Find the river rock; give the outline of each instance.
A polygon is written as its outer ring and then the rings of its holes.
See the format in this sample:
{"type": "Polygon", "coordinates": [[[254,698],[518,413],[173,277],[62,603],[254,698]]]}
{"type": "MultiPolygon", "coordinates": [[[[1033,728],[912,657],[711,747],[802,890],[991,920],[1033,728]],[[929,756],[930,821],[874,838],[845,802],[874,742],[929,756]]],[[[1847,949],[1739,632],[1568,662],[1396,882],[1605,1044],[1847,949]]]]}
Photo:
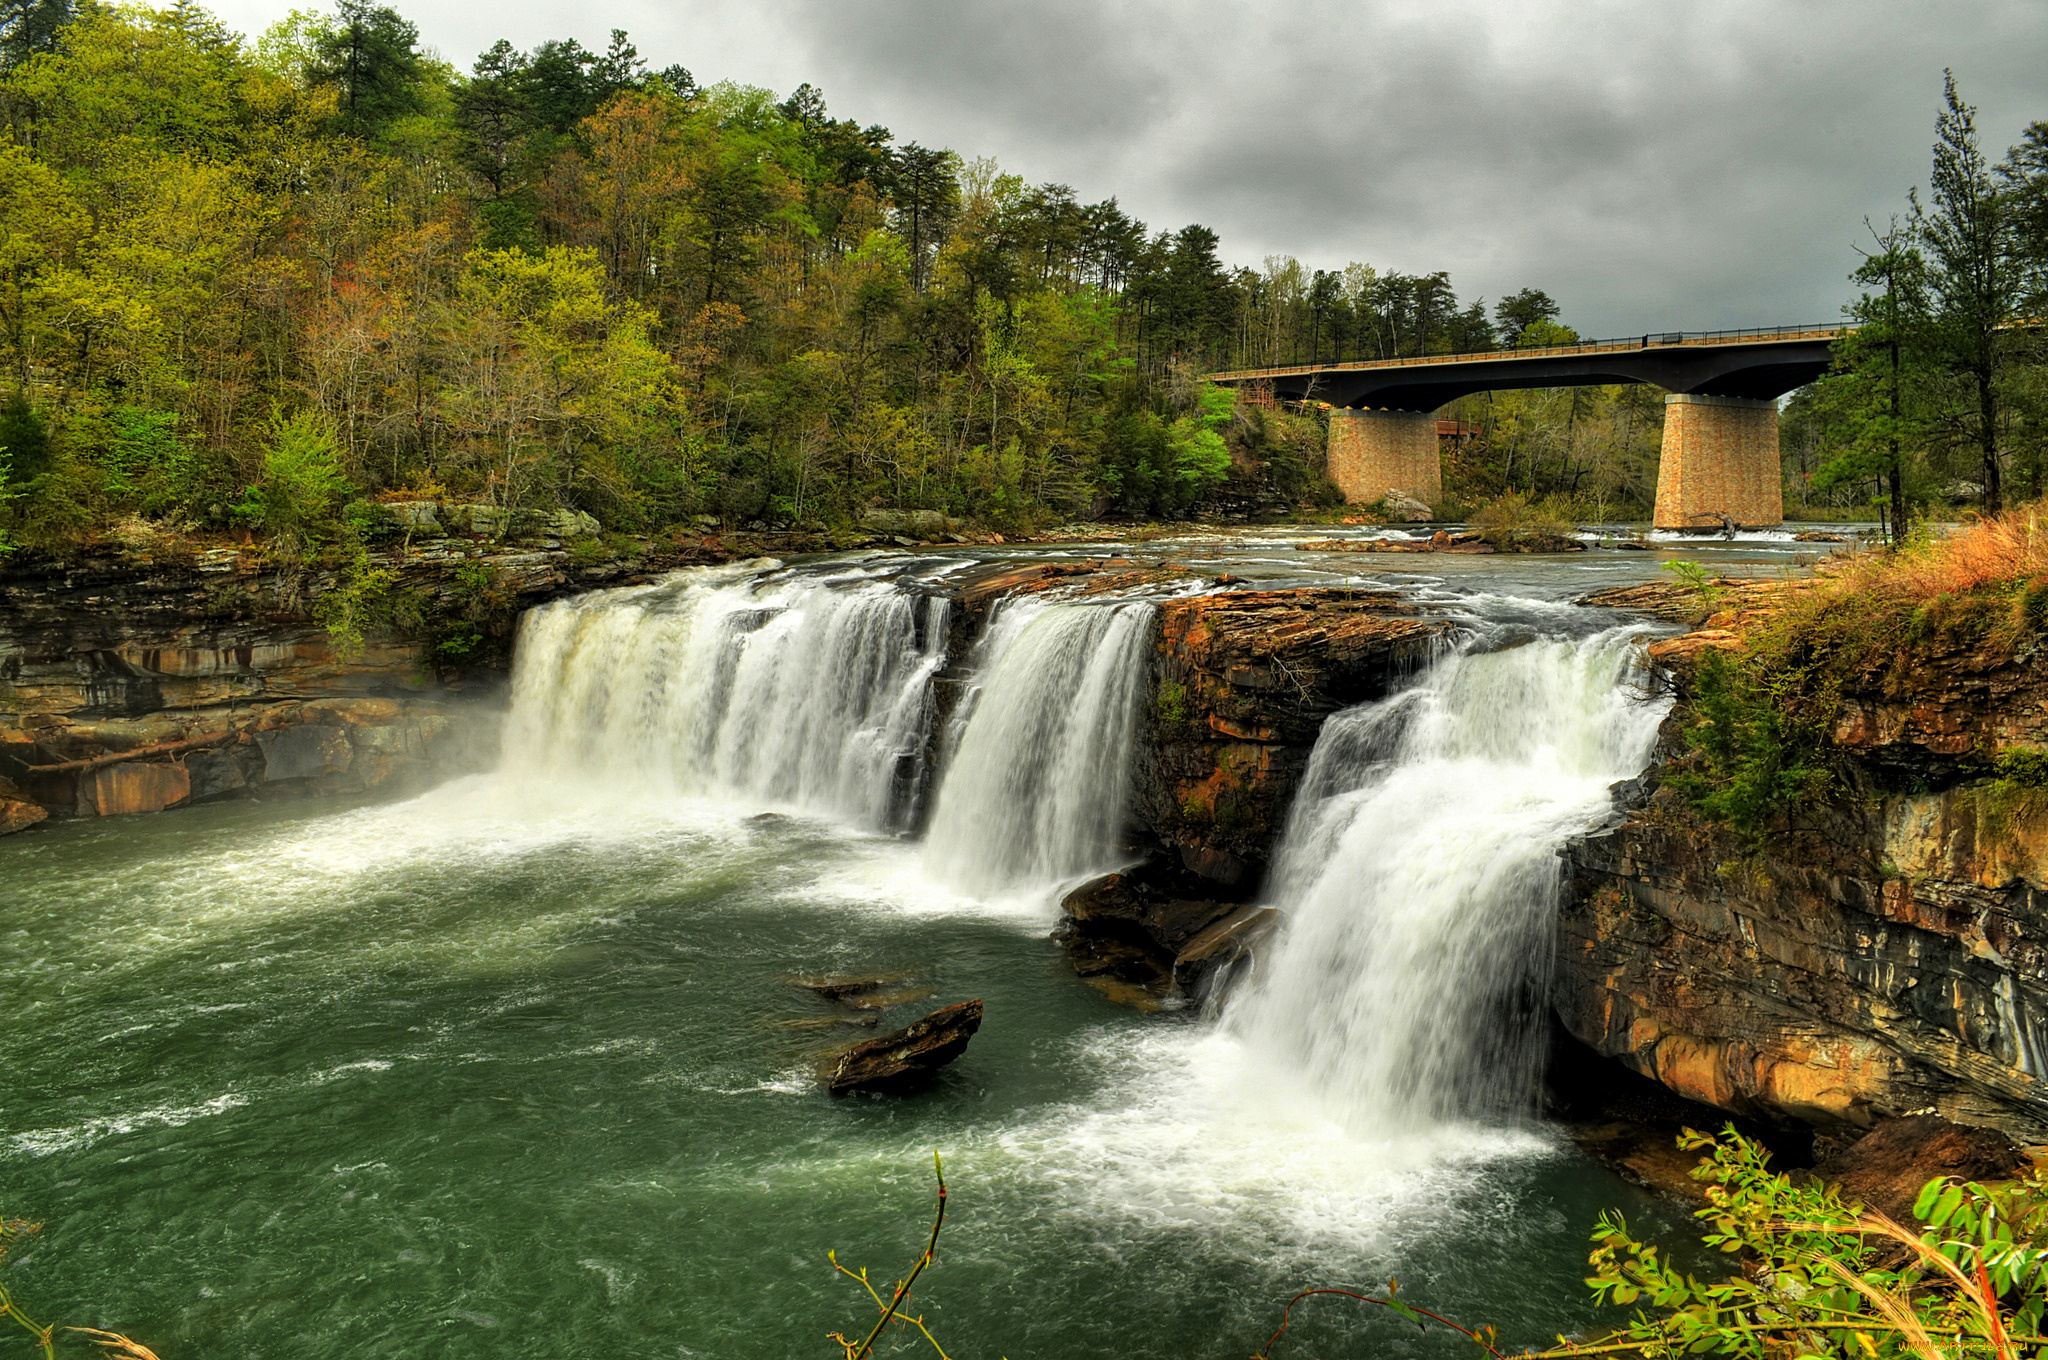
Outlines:
{"type": "Polygon", "coordinates": [[[22,831],[43,821],[50,815],[46,809],[28,799],[24,791],[7,779],[0,777],[0,836],[22,831]]]}
{"type": "Polygon", "coordinates": [[[1200,983],[1214,965],[1235,957],[1220,939],[1206,941],[1199,952],[1182,965],[1192,943],[1208,934],[1213,926],[1241,911],[1234,903],[1173,891],[1193,884],[1172,882],[1176,875],[1142,867],[1101,876],[1077,887],[1062,900],[1063,918],[1053,932],[1079,976],[1106,984],[1119,983],[1138,989],[1155,1000],[1184,999],[1195,995],[1200,983]]]}
{"type": "Polygon", "coordinates": [[[820,1079],[830,1093],[838,1095],[862,1091],[899,1091],[919,1085],[962,1054],[983,1020],[983,1001],[975,999],[939,1009],[900,1030],[850,1046],[826,1057],[819,1069],[820,1079]]]}
{"type": "Polygon", "coordinates": [[[1428,505],[1408,492],[1390,488],[1377,506],[1377,512],[1390,522],[1405,523],[1418,523],[1427,522],[1435,518],[1434,510],[1428,505]]]}
{"type": "Polygon", "coordinates": [[[1883,1122],[1844,1149],[1814,1165],[1813,1174],[1834,1186],[1845,1200],[1857,1201],[1903,1224],[1913,1223],[1912,1207],[1927,1181],[1940,1177],[1982,1182],[2022,1176],[2030,1164],[2013,1140],[1994,1129],[1959,1125],[1933,1115],[1916,1115],[1883,1122]]]}

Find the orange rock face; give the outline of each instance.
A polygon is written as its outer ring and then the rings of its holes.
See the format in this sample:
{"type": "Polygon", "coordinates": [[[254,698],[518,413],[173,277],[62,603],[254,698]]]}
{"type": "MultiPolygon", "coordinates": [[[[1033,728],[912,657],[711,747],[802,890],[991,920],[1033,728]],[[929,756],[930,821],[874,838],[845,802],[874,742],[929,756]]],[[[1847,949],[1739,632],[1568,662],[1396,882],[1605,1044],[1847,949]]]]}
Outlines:
{"type": "Polygon", "coordinates": [[[1155,689],[1136,771],[1138,816],[1185,867],[1226,893],[1250,891],[1262,872],[1323,719],[1340,708],[1379,697],[1404,674],[1424,663],[1446,626],[1406,616],[1396,597],[1378,592],[1308,589],[1276,591],[1235,591],[1169,601],[1162,605],[1155,689]]]}

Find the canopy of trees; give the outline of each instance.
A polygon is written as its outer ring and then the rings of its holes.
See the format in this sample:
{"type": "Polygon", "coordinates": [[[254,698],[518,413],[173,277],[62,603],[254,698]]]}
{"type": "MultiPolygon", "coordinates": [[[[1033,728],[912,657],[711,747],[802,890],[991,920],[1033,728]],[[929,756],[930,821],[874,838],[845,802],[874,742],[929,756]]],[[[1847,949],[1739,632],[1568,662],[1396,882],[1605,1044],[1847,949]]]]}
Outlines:
{"type": "MultiPolygon", "coordinates": [[[[276,528],[280,505],[346,506],[376,493],[410,490],[511,507],[584,509],[615,530],[652,530],[707,513],[729,523],[842,523],[875,504],[947,510],[1002,526],[1082,513],[1176,514],[1224,477],[1227,415],[1196,378],[1215,367],[1492,347],[1497,319],[1454,296],[1447,275],[1226,267],[1207,228],[1154,231],[1121,210],[842,118],[807,84],[786,98],[648,63],[622,31],[599,53],[566,39],[523,52],[500,40],[462,73],[422,50],[416,27],[393,9],[347,0],[332,14],[297,11],[249,44],[189,3],[165,10],[20,0],[0,17],[0,410],[0,533],[54,547],[136,514],[209,529],[276,528]]],[[[1498,309],[1510,340],[1556,312],[1539,293],[1498,309]]]]}

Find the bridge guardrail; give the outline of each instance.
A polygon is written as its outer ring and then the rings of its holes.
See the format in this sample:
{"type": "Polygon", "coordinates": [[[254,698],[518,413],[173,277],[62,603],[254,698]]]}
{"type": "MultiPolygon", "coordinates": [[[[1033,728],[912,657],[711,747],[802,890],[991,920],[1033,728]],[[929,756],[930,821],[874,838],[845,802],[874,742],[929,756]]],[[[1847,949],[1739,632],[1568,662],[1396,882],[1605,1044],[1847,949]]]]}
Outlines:
{"type": "Polygon", "coordinates": [[[1592,355],[1669,347],[1700,347],[1760,341],[1830,340],[1858,328],[1849,322],[1718,331],[1649,333],[1637,336],[1577,342],[1571,345],[1477,352],[1437,354],[1323,364],[1292,365],[1220,372],[1207,375],[1209,381],[1224,383],[1309,374],[1535,358],[1592,355]]]}

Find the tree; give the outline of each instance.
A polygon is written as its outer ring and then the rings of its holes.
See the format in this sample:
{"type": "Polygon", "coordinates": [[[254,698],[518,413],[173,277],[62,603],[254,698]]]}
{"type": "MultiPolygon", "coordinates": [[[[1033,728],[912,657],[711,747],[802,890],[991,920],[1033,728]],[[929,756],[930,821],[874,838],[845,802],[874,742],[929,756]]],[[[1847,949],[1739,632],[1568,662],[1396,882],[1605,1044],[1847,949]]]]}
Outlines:
{"type": "Polygon", "coordinates": [[[464,161],[490,186],[492,198],[503,198],[512,186],[513,166],[522,139],[531,128],[533,116],[524,81],[528,59],[503,38],[476,59],[471,78],[456,100],[462,124],[464,161]]]}
{"type": "Polygon", "coordinates": [[[1522,343],[1519,338],[1531,326],[1539,322],[1554,322],[1561,312],[1560,306],[1542,289],[1524,288],[1501,299],[1495,306],[1494,313],[1499,333],[1511,347],[1519,347],[1522,343]]]}
{"type": "Polygon", "coordinates": [[[370,136],[382,131],[394,119],[421,112],[425,106],[419,85],[423,72],[416,27],[389,7],[373,6],[365,0],[340,0],[335,26],[316,41],[314,64],[307,73],[312,84],[332,86],[338,93],[341,129],[348,134],[370,136]]]}
{"type": "Polygon", "coordinates": [[[0,0],[0,72],[16,68],[37,54],[56,51],[59,34],[75,15],[73,0],[0,0]]]}
{"type": "Polygon", "coordinates": [[[2013,263],[2012,238],[2006,205],[1979,145],[1974,108],[1961,101],[1952,71],[1946,73],[1929,186],[1931,203],[1923,207],[1916,192],[1910,198],[1914,229],[1926,249],[1928,289],[1934,304],[1929,337],[1939,362],[1959,383],[1953,418],[1965,438],[1973,438],[1981,456],[1984,509],[1995,513],[2003,504],[1998,412],[2004,328],[2015,318],[2018,275],[2013,263]]]}
{"type": "Polygon", "coordinates": [[[1902,540],[1909,522],[1905,453],[1914,433],[1908,422],[1906,395],[1909,368],[1917,358],[1917,344],[1926,330],[1926,267],[1909,234],[1894,220],[1884,233],[1870,227],[1877,249],[1866,253],[1852,280],[1867,290],[1849,311],[1860,327],[1837,341],[1836,370],[1822,386],[1823,399],[1844,423],[1839,453],[1816,472],[1815,485],[1822,488],[1874,478],[1884,487],[1893,540],[1902,540]]]}
{"type": "Polygon", "coordinates": [[[922,295],[929,281],[931,257],[951,227],[959,209],[959,157],[951,151],[927,148],[910,142],[894,155],[890,178],[896,231],[902,236],[910,254],[912,289],[922,295]]]}

